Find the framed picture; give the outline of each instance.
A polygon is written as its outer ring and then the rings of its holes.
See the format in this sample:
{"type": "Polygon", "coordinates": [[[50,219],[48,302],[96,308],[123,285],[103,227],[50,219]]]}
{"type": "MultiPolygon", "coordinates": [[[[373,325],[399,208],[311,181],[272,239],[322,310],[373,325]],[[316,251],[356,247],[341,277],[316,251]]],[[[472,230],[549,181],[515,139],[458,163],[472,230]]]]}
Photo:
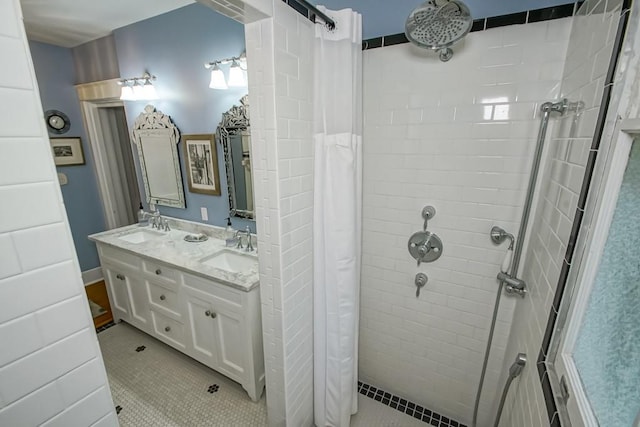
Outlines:
{"type": "Polygon", "coordinates": [[[202,135],[183,135],[182,138],[185,155],[185,164],[187,171],[189,192],[221,196],[220,183],[217,154],[213,134],[204,134],[202,135]]]}
{"type": "Polygon", "coordinates": [[[65,138],[50,138],[50,142],[55,163],[56,166],[61,166],[84,165],[85,161],[81,139],[80,137],[69,137],[65,138]]]}

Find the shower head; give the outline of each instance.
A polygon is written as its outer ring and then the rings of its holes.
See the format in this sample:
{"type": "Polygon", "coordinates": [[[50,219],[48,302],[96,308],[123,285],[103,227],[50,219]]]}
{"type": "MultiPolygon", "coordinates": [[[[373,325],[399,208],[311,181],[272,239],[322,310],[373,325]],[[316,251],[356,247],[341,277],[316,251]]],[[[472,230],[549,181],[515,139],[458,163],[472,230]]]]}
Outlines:
{"type": "Polygon", "coordinates": [[[491,240],[497,245],[503,243],[507,238],[510,241],[509,248],[512,249],[514,244],[515,239],[513,235],[502,228],[498,226],[493,226],[490,233],[491,240]]]}
{"type": "Polygon", "coordinates": [[[453,52],[450,47],[461,39],[470,31],[473,21],[469,10],[465,4],[458,0],[428,0],[410,13],[405,25],[405,33],[409,41],[423,48],[439,51],[440,60],[444,62],[452,58],[453,52]]]}
{"type": "Polygon", "coordinates": [[[515,361],[514,362],[511,366],[509,370],[509,375],[511,378],[515,378],[520,375],[526,364],[527,359],[526,358],[526,354],[522,353],[519,353],[516,357],[515,361]]]}

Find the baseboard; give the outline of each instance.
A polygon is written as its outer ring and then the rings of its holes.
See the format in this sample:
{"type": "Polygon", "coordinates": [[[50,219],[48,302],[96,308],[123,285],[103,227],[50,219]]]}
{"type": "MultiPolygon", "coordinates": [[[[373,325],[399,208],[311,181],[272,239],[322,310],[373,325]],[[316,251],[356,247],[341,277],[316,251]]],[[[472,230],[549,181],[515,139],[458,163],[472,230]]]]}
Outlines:
{"type": "Polygon", "coordinates": [[[87,270],[82,272],[82,277],[84,285],[86,286],[93,283],[103,280],[103,276],[101,267],[98,267],[93,269],[87,270]]]}

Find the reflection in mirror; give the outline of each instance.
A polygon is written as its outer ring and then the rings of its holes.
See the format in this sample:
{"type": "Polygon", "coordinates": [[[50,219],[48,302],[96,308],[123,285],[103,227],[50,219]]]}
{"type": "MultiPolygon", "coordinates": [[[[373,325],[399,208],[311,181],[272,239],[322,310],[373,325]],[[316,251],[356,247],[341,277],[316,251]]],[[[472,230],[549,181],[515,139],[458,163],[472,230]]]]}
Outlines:
{"type": "Polygon", "coordinates": [[[139,115],[135,122],[132,134],[137,147],[145,190],[147,203],[176,207],[185,208],[185,201],[178,155],[176,146],[179,140],[179,131],[168,115],[156,110],[152,105],[147,105],[143,113],[139,115]]]}
{"type": "Polygon", "coordinates": [[[234,106],[224,114],[217,131],[218,138],[223,147],[229,197],[230,215],[252,219],[254,218],[253,188],[251,169],[250,132],[248,97],[246,95],[240,100],[241,106],[234,106]]]}

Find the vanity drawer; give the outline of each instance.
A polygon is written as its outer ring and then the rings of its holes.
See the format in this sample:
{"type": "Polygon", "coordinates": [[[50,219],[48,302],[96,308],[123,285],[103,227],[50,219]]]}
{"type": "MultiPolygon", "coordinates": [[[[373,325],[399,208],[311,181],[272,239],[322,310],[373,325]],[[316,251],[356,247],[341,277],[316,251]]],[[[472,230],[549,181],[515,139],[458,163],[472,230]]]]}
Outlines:
{"type": "Polygon", "coordinates": [[[183,275],[184,285],[197,289],[210,295],[217,300],[218,303],[224,304],[231,309],[238,310],[242,307],[243,296],[244,292],[223,284],[221,284],[209,279],[205,279],[200,277],[185,273],[183,275]]]}
{"type": "Polygon", "coordinates": [[[124,265],[132,268],[138,270],[140,269],[141,259],[125,251],[117,249],[112,248],[108,246],[102,245],[98,245],[99,254],[101,259],[103,263],[109,263],[117,265],[124,265]]]}
{"type": "Polygon", "coordinates": [[[178,271],[165,265],[153,262],[154,261],[144,260],[143,263],[143,269],[145,273],[152,277],[154,281],[159,281],[163,282],[167,284],[177,285],[173,288],[177,290],[177,286],[179,274],[178,271]]]}
{"type": "Polygon", "coordinates": [[[181,348],[185,348],[185,329],[183,324],[171,318],[153,310],[151,310],[151,316],[152,316],[155,334],[172,344],[181,348]]]}
{"type": "Polygon", "coordinates": [[[155,310],[163,312],[168,315],[178,320],[181,319],[179,297],[178,293],[174,290],[168,288],[148,281],[146,281],[147,285],[150,306],[155,310]]]}

